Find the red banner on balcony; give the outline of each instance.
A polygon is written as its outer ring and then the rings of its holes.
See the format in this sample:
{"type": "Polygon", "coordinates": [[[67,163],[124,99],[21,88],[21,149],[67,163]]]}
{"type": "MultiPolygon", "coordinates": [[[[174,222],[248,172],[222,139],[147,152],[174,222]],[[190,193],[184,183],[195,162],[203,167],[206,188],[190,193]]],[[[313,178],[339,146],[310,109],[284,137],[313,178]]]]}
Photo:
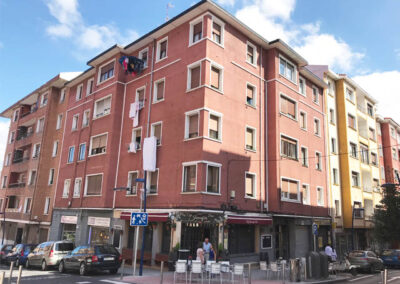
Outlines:
{"type": "Polygon", "coordinates": [[[252,224],[257,225],[255,224],[266,225],[272,225],[272,219],[271,217],[257,216],[251,216],[233,215],[228,215],[227,222],[229,224],[252,224]]]}

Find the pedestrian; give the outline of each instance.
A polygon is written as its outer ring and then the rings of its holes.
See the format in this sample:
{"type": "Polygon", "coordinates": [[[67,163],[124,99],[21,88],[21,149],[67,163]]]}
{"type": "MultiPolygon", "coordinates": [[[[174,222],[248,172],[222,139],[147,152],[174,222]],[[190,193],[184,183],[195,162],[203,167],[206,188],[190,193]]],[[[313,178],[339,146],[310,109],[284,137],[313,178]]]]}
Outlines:
{"type": "Polygon", "coordinates": [[[198,244],[198,248],[196,254],[197,254],[196,259],[196,260],[200,260],[203,265],[204,263],[204,256],[203,243],[200,241],[198,244]]]}
{"type": "Polygon", "coordinates": [[[325,253],[328,257],[328,259],[331,263],[332,261],[332,257],[333,251],[331,246],[329,245],[331,244],[327,244],[325,247],[325,253]]]}
{"type": "Polygon", "coordinates": [[[210,242],[209,243],[209,238],[206,237],[203,243],[204,259],[204,260],[206,263],[209,259],[210,261],[210,253],[212,246],[210,242]]]}
{"type": "Polygon", "coordinates": [[[210,252],[209,259],[212,260],[216,261],[216,256],[215,252],[213,248],[213,246],[211,246],[210,252]]]}

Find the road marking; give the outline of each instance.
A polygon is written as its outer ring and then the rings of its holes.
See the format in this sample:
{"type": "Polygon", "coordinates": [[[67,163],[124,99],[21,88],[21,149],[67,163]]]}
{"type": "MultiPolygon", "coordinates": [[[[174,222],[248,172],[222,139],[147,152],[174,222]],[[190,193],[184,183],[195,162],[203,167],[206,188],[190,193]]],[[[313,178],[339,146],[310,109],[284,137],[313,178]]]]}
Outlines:
{"type": "Polygon", "coordinates": [[[366,276],[360,277],[349,280],[347,281],[351,282],[360,280],[366,278],[373,277],[373,275],[368,275],[366,276]]]}
{"type": "Polygon", "coordinates": [[[400,279],[400,276],[395,276],[397,277],[394,277],[388,280],[387,282],[390,282],[397,279],[400,279]]]}
{"type": "Polygon", "coordinates": [[[99,281],[104,282],[116,284],[128,284],[125,282],[116,281],[108,280],[101,280],[99,281]]]}
{"type": "Polygon", "coordinates": [[[88,281],[83,281],[81,282],[76,282],[76,284],[86,284],[93,283],[88,281]]]}

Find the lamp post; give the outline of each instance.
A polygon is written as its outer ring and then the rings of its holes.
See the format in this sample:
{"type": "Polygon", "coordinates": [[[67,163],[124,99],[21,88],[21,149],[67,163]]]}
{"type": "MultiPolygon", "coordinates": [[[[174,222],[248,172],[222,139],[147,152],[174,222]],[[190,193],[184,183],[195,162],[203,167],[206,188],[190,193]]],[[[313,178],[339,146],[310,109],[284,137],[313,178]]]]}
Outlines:
{"type": "Polygon", "coordinates": [[[352,214],[352,249],[354,252],[354,240],[355,236],[354,231],[354,225],[355,213],[358,212],[364,212],[364,208],[354,208],[354,207],[353,205],[352,214]]]}

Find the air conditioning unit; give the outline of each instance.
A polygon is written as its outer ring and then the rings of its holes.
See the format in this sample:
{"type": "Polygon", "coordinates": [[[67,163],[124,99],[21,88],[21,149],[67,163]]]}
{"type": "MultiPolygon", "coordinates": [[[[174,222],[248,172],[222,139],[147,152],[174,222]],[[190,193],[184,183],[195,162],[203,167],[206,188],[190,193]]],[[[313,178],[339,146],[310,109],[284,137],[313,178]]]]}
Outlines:
{"type": "Polygon", "coordinates": [[[128,153],[136,153],[136,143],[130,143],[128,147],[128,153]]]}

